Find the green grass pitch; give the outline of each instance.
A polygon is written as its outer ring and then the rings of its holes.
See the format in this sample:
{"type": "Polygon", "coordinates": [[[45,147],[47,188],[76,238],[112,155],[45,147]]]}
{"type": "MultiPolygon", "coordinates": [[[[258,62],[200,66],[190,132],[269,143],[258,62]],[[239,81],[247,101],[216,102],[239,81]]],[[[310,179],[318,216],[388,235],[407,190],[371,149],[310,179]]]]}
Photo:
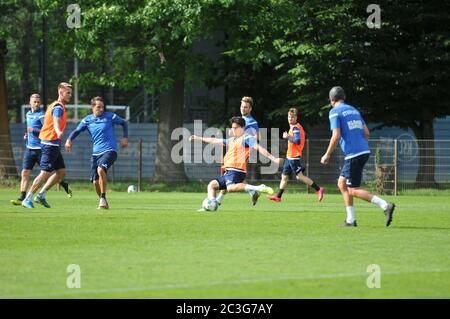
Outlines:
{"type": "Polygon", "coordinates": [[[46,198],[53,207],[49,209],[37,205],[34,211],[10,205],[9,200],[17,197],[17,191],[2,189],[0,195],[0,298],[450,298],[450,196],[412,196],[388,197],[397,204],[392,225],[386,228],[384,214],[373,205],[355,199],[358,228],[335,227],[345,219],[342,198],[338,195],[326,195],[323,203],[317,203],[315,195],[297,194],[285,194],[282,203],[269,202],[262,196],[256,206],[251,206],[249,194],[228,194],[218,212],[200,213],[196,211],[206,194],[197,193],[133,193],[110,192],[109,197],[110,211],[100,211],[96,209],[98,202],[93,192],[75,190],[73,199],[66,198],[63,192],[50,192],[46,198]],[[81,288],[66,288],[69,264],[79,265],[81,288]],[[371,273],[366,270],[373,263],[380,267],[380,288],[368,288],[367,281],[371,273]]]}

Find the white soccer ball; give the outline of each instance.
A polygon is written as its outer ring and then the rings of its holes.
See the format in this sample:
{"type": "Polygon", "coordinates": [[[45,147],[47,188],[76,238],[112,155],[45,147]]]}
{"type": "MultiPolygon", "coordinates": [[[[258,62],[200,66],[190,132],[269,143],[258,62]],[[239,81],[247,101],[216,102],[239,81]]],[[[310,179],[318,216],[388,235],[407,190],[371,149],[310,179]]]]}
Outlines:
{"type": "Polygon", "coordinates": [[[128,193],[132,193],[137,192],[137,187],[134,185],[129,185],[127,191],[128,193]]]}
{"type": "Polygon", "coordinates": [[[206,211],[216,211],[218,207],[218,204],[216,200],[212,200],[208,198],[205,198],[202,204],[202,208],[206,211]]]}

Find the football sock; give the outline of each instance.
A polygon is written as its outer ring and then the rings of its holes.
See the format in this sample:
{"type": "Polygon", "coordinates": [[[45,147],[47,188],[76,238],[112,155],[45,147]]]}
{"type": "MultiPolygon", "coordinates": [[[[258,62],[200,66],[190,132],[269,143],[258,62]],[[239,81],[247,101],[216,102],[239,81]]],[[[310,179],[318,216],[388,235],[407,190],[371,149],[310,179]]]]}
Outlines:
{"type": "Polygon", "coordinates": [[[26,192],[24,191],[22,192],[21,193],[19,197],[19,200],[22,201],[26,198],[26,192]]]}
{"type": "Polygon", "coordinates": [[[380,198],[377,196],[373,196],[371,203],[373,203],[378,206],[383,210],[385,210],[387,209],[388,203],[384,200],[380,198]]]}
{"type": "Polygon", "coordinates": [[[217,196],[216,200],[218,203],[222,203],[223,200],[225,195],[221,193],[217,196]]]}
{"type": "Polygon", "coordinates": [[[284,189],[279,189],[277,195],[278,198],[281,198],[284,191],[284,189]]]}
{"type": "Polygon", "coordinates": [[[34,194],[35,193],[29,192],[26,197],[25,200],[31,200],[34,194]]]}
{"type": "Polygon", "coordinates": [[[45,198],[46,194],[47,191],[43,189],[37,194],[41,197],[44,198],[45,198]]]}
{"type": "Polygon", "coordinates": [[[258,191],[260,190],[260,186],[256,186],[247,184],[245,187],[245,191],[249,192],[252,191],[258,191]]]}
{"type": "Polygon", "coordinates": [[[106,199],[106,193],[101,193],[100,198],[102,198],[106,199]]]}
{"type": "Polygon", "coordinates": [[[313,188],[317,191],[321,190],[320,189],[320,188],[314,181],[313,184],[310,186],[313,188]]]}
{"type": "Polygon", "coordinates": [[[69,193],[68,186],[69,186],[68,183],[62,180],[61,180],[59,184],[63,187],[66,193],[69,193]]]}
{"type": "Polygon", "coordinates": [[[352,206],[348,206],[347,208],[346,206],[347,215],[346,222],[349,223],[353,223],[355,220],[355,216],[354,207],[352,206]]]}

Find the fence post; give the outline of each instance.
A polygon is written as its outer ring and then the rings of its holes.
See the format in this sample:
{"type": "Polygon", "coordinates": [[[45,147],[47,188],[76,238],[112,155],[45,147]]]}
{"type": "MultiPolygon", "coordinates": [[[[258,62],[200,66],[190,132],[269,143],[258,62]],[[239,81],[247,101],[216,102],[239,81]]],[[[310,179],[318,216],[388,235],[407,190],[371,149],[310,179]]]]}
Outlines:
{"type": "MultiPolygon", "coordinates": [[[[306,139],[306,158],[306,176],[310,176],[309,170],[310,164],[310,156],[309,139],[310,138],[306,139]]],[[[311,186],[307,185],[307,194],[311,193],[310,192],[310,187],[311,186]]]]}
{"type": "Polygon", "coordinates": [[[142,191],[141,190],[142,171],[142,139],[139,139],[138,146],[138,183],[137,181],[138,187],[138,192],[142,191]]]}
{"type": "Polygon", "coordinates": [[[398,141],[396,138],[394,141],[394,196],[397,196],[398,180],[398,141]]]}

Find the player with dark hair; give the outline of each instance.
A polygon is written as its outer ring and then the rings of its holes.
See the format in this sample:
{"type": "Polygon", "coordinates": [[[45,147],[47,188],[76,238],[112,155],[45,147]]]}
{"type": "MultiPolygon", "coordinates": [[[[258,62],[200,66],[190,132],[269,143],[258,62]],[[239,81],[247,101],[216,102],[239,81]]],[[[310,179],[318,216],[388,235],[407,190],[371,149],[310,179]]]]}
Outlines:
{"type": "Polygon", "coordinates": [[[120,141],[120,145],[123,149],[128,146],[128,125],[126,121],[116,114],[111,112],[105,112],[105,105],[103,99],[97,96],[91,100],[92,113],[84,118],[73,132],[71,132],[65,144],[66,150],[70,152],[72,149],[72,142],[83,130],[88,130],[93,142],[92,160],[91,169],[91,177],[90,179],[99,198],[99,204],[98,209],[108,209],[109,205],[106,199],[107,175],[108,169],[113,165],[117,158],[117,144],[115,136],[115,125],[121,125],[123,128],[123,137],[120,141]]]}
{"type": "Polygon", "coordinates": [[[344,155],[344,163],[338,181],[338,186],[342,194],[346,208],[347,213],[347,217],[345,221],[341,226],[357,226],[353,204],[353,196],[375,204],[383,210],[386,217],[386,227],[391,224],[395,207],[395,203],[389,203],[365,190],[360,188],[363,169],[369,157],[370,151],[368,143],[370,132],[358,110],[344,101],[346,97],[343,88],[339,86],[334,86],[329,93],[329,98],[332,108],[329,113],[330,127],[332,131],[332,135],[327,150],[321,159],[321,163],[327,165],[331,155],[339,143],[344,155]]]}
{"type": "Polygon", "coordinates": [[[232,135],[229,139],[223,139],[209,138],[192,135],[190,138],[191,141],[199,140],[211,144],[218,144],[227,146],[227,151],[224,157],[223,164],[224,174],[210,182],[208,186],[208,198],[212,201],[216,201],[216,191],[225,189],[229,192],[250,191],[255,191],[264,193],[273,194],[273,189],[263,184],[256,186],[244,183],[246,175],[247,162],[251,147],[279,165],[283,159],[276,158],[265,149],[258,144],[255,137],[250,135],[244,134],[245,120],[241,117],[234,117],[230,120],[232,135]]]}

